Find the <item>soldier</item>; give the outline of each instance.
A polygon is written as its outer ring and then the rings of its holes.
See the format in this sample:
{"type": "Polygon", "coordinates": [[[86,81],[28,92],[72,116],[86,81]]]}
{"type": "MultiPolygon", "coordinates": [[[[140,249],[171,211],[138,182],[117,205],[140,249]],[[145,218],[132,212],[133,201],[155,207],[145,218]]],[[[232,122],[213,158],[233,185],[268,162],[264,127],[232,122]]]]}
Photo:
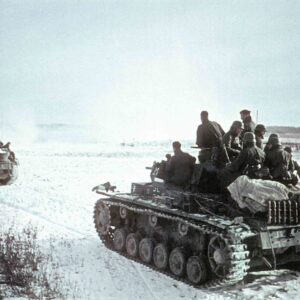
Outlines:
{"type": "Polygon", "coordinates": [[[228,170],[232,172],[239,172],[241,176],[242,174],[246,174],[252,177],[254,173],[252,172],[256,172],[262,165],[264,161],[265,157],[265,155],[263,151],[255,146],[255,136],[252,132],[248,132],[244,134],[243,143],[243,149],[240,153],[236,160],[227,167],[228,170]]]}
{"type": "Polygon", "coordinates": [[[208,111],[202,111],[200,115],[202,124],[198,126],[196,143],[201,150],[199,154],[199,161],[202,162],[209,160],[212,158],[216,161],[218,160],[219,151],[218,151],[221,145],[222,138],[225,132],[222,128],[217,122],[211,121],[208,118],[208,111]]]}
{"type": "Polygon", "coordinates": [[[174,154],[169,161],[166,166],[166,172],[167,176],[166,179],[166,183],[172,183],[178,186],[184,187],[190,182],[194,168],[196,159],[192,156],[182,151],[180,142],[176,141],[172,143],[174,154]]]}
{"type": "Polygon", "coordinates": [[[254,133],[255,128],[255,124],[252,120],[251,113],[251,111],[245,109],[241,111],[240,112],[241,119],[244,125],[244,129],[241,135],[241,138],[243,138],[243,137],[246,132],[252,132],[254,133]]]}
{"type": "Polygon", "coordinates": [[[265,155],[263,151],[255,146],[255,137],[254,133],[246,132],[243,138],[243,149],[239,154],[235,161],[226,166],[226,168],[222,171],[220,175],[221,185],[223,189],[226,187],[238,177],[241,175],[247,175],[251,178],[256,178],[257,176],[256,174],[261,168],[265,158],[265,155]]]}
{"type": "Polygon", "coordinates": [[[260,124],[256,125],[254,132],[255,134],[256,142],[256,146],[261,149],[263,149],[263,142],[264,136],[266,132],[267,131],[265,126],[263,124],[260,124]]]}
{"type": "Polygon", "coordinates": [[[243,130],[243,127],[242,122],[238,121],[234,121],[231,126],[230,130],[226,133],[225,134],[222,139],[222,146],[225,147],[224,152],[225,155],[222,155],[222,161],[227,162],[227,163],[232,161],[237,157],[240,152],[242,148],[241,144],[240,143],[240,135],[243,130]]]}
{"type": "Polygon", "coordinates": [[[289,166],[291,158],[291,154],[284,150],[278,137],[274,136],[271,138],[269,138],[269,149],[266,155],[265,166],[267,166],[273,179],[280,182],[284,184],[288,184],[292,183],[294,186],[297,182],[297,178],[294,177],[292,173],[288,171],[289,166]]]}
{"type": "Polygon", "coordinates": [[[292,172],[296,171],[299,177],[300,175],[300,167],[299,163],[295,160],[293,160],[292,150],[291,147],[288,146],[284,148],[285,151],[289,153],[290,153],[291,157],[289,165],[288,170],[292,172]]]}
{"type": "Polygon", "coordinates": [[[265,146],[263,150],[264,150],[264,151],[266,155],[269,150],[271,146],[270,143],[270,139],[274,138],[272,137],[277,137],[279,140],[279,134],[275,133],[274,133],[270,134],[270,135],[268,139],[268,141],[265,146]]]}

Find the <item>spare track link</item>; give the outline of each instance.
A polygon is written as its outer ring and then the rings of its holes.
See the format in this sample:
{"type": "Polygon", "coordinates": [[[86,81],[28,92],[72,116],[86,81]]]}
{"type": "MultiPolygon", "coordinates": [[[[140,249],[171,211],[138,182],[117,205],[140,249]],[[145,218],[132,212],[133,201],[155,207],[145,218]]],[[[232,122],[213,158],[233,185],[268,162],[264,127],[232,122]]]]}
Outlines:
{"type": "Polygon", "coordinates": [[[120,202],[101,199],[96,202],[94,212],[94,223],[98,234],[105,247],[129,259],[139,263],[157,272],[159,272],[170,277],[193,287],[201,289],[225,287],[233,285],[243,280],[243,278],[247,275],[247,271],[250,267],[249,251],[246,250],[247,246],[242,241],[242,235],[248,231],[240,226],[234,225],[229,226],[226,231],[220,229],[211,225],[196,224],[188,220],[185,220],[179,217],[169,215],[149,209],[145,209],[136,207],[120,202]],[[112,231],[105,235],[101,234],[97,228],[95,216],[96,212],[96,208],[99,203],[104,203],[110,207],[112,206],[123,207],[131,211],[138,213],[155,215],[158,217],[174,221],[183,222],[189,226],[198,230],[205,234],[210,234],[218,236],[226,240],[231,253],[230,254],[231,261],[230,268],[226,276],[222,278],[213,279],[201,285],[195,285],[186,279],[184,278],[177,277],[167,270],[159,270],[154,265],[145,263],[138,258],[131,257],[125,252],[119,252],[114,249],[112,243],[112,231]]]}

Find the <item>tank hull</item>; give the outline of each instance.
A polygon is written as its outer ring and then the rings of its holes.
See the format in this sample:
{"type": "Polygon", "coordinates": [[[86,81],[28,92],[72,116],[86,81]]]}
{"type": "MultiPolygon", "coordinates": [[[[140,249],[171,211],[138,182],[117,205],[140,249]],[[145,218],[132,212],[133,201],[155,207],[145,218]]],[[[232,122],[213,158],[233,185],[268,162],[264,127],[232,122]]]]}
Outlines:
{"type": "Polygon", "coordinates": [[[207,210],[204,206],[205,201],[217,201],[214,195],[194,195],[198,203],[197,208],[187,205],[187,198],[193,199],[193,194],[180,191],[167,193],[151,183],[134,183],[130,194],[117,194],[98,200],[95,205],[94,216],[95,227],[101,240],[107,248],[157,271],[196,287],[214,287],[232,285],[243,280],[249,269],[275,268],[279,265],[300,260],[300,225],[268,226],[267,220],[255,218],[247,221],[247,217],[241,215],[234,218],[207,210]],[[182,203],[175,197],[180,195],[185,199],[182,203]],[[185,204],[185,210],[181,206],[185,204]]]}
{"type": "Polygon", "coordinates": [[[15,182],[18,177],[18,162],[12,162],[8,160],[9,161],[0,161],[0,186],[9,185],[15,182]]]}

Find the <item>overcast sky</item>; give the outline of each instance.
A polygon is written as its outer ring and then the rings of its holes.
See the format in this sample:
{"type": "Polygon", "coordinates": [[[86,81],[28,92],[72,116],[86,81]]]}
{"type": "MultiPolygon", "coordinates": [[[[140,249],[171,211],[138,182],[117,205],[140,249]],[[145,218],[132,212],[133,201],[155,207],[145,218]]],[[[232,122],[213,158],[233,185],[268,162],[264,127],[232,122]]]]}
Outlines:
{"type": "Polygon", "coordinates": [[[199,1],[162,1],[125,0],[121,1],[71,0],[50,1],[0,0],[0,106],[2,123],[7,117],[25,124],[64,122],[88,125],[95,134],[137,138],[194,138],[201,110],[209,110],[211,119],[220,122],[226,131],[232,121],[239,118],[239,110],[246,108],[259,113],[259,121],[268,125],[285,125],[300,126],[300,1],[215,1],[211,0],[199,1]]]}

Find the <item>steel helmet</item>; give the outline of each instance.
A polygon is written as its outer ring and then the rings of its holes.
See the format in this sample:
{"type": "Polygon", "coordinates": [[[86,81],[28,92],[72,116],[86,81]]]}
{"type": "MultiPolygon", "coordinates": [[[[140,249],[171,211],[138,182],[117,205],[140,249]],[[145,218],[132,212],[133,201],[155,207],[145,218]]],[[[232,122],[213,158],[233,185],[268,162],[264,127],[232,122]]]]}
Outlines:
{"type": "Polygon", "coordinates": [[[255,141],[255,137],[254,133],[250,132],[246,132],[244,135],[243,140],[243,142],[253,142],[255,141]]]}
{"type": "Polygon", "coordinates": [[[243,129],[243,125],[241,121],[234,121],[231,126],[231,129],[235,129],[238,128],[243,129]]]}
{"type": "Polygon", "coordinates": [[[262,132],[262,131],[266,132],[267,131],[265,126],[262,124],[258,124],[257,126],[256,124],[255,131],[262,132]]]}
{"type": "Polygon", "coordinates": [[[273,145],[271,146],[281,145],[281,143],[278,136],[273,136],[269,138],[268,143],[268,144],[273,145]]]}

